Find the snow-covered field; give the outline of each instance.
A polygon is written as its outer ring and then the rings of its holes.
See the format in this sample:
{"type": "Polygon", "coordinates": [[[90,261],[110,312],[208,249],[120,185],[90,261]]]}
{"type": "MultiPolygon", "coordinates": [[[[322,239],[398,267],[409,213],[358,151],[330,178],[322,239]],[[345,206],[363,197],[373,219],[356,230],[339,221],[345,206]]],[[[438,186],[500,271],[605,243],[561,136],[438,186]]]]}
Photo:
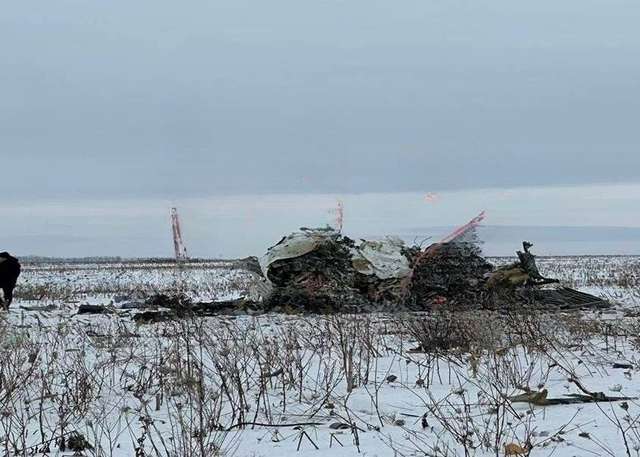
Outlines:
{"type": "Polygon", "coordinates": [[[184,264],[180,269],[173,263],[130,262],[119,263],[87,264],[42,264],[24,265],[15,295],[22,302],[37,302],[41,304],[77,304],[84,300],[106,302],[119,296],[136,295],[147,296],[153,294],[174,292],[181,289],[194,299],[203,301],[222,300],[237,297],[239,293],[247,288],[251,277],[247,272],[233,268],[233,261],[210,261],[184,264]]]}
{"type": "Polygon", "coordinates": [[[75,454],[90,456],[321,456],[487,456],[491,455],[572,456],[640,456],[640,383],[640,332],[638,282],[640,259],[632,257],[579,258],[539,258],[542,274],[562,278],[568,285],[607,296],[619,303],[611,312],[600,314],[511,315],[477,312],[446,315],[228,316],[136,326],[126,313],[99,316],[74,314],[79,303],[110,304],[119,296],[180,290],[201,300],[234,298],[243,293],[251,279],[248,273],[230,269],[230,262],[193,263],[178,271],[171,264],[25,265],[12,309],[0,318],[0,455],[74,455],[74,451],[60,451],[81,434],[92,447],[75,454]],[[548,391],[547,398],[567,399],[568,394],[583,393],[579,387],[606,395],[632,397],[626,401],[540,406],[514,400],[525,389],[548,391]],[[614,368],[614,363],[625,363],[632,367],[614,368]]]}

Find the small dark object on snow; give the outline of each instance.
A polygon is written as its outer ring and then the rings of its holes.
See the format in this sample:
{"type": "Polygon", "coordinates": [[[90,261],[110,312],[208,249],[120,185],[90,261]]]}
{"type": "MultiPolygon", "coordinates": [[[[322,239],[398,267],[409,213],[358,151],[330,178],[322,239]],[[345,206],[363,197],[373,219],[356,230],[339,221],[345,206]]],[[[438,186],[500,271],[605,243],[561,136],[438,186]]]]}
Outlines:
{"type": "Polygon", "coordinates": [[[156,294],[147,299],[146,304],[147,307],[163,308],[167,308],[178,311],[179,310],[184,311],[190,308],[192,303],[190,298],[183,294],[177,294],[173,295],[165,294],[156,294]]]}
{"type": "Polygon", "coordinates": [[[96,305],[84,304],[79,306],[77,314],[106,314],[112,311],[106,307],[102,305],[96,305]]]}
{"type": "Polygon", "coordinates": [[[178,317],[175,313],[167,311],[146,311],[135,314],[132,319],[139,324],[148,324],[155,323],[164,322],[176,319],[178,317]]]}
{"type": "Polygon", "coordinates": [[[275,371],[271,373],[269,373],[263,376],[265,378],[271,378],[275,377],[280,376],[284,373],[284,369],[280,368],[275,371]]]}
{"type": "Polygon", "coordinates": [[[569,394],[562,398],[548,398],[548,390],[544,389],[538,393],[525,388],[525,393],[508,398],[512,402],[518,402],[527,403],[538,406],[568,405],[573,404],[608,402],[628,401],[637,400],[637,397],[608,396],[602,392],[594,392],[587,390],[577,379],[571,378],[567,380],[576,385],[583,394],[569,394]]]}
{"type": "Polygon", "coordinates": [[[64,452],[68,450],[73,451],[78,453],[87,450],[93,449],[93,447],[86,439],[81,433],[75,431],[71,433],[66,437],[62,436],[58,441],[58,446],[60,451],[64,452]]]}
{"type": "Polygon", "coordinates": [[[344,430],[351,429],[351,426],[345,423],[337,422],[329,425],[329,428],[335,430],[344,430]]]}
{"type": "Polygon", "coordinates": [[[77,432],[72,432],[74,433],[70,434],[67,440],[67,445],[68,449],[77,452],[81,452],[89,449],[93,449],[93,447],[86,439],[83,435],[77,432]]]}
{"type": "Polygon", "coordinates": [[[213,302],[194,302],[185,295],[173,295],[159,294],[147,300],[146,308],[157,308],[154,310],[148,310],[137,313],[133,316],[133,320],[140,324],[145,324],[162,322],[190,317],[196,317],[220,315],[225,314],[235,314],[239,312],[252,313],[257,304],[250,300],[241,299],[213,302]]]}

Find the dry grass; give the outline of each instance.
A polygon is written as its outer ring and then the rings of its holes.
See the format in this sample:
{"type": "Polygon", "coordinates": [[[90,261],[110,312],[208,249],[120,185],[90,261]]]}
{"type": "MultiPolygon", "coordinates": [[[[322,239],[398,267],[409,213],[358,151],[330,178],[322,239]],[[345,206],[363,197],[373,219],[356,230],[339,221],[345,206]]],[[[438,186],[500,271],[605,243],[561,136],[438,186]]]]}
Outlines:
{"type": "Polygon", "coordinates": [[[496,450],[513,430],[520,430],[520,442],[538,446],[527,418],[514,411],[507,397],[522,387],[533,388],[543,379],[532,367],[553,366],[570,376],[578,376],[578,362],[568,354],[591,353],[593,357],[582,357],[580,364],[592,364],[594,370],[600,369],[603,357],[615,358],[627,335],[638,327],[636,319],[606,324],[574,316],[515,315],[502,316],[483,312],[421,316],[340,316],[284,319],[278,323],[257,319],[238,320],[228,319],[185,320],[139,328],[113,318],[104,318],[98,327],[72,321],[61,321],[52,326],[19,328],[2,323],[0,345],[0,441],[4,455],[25,455],[33,449],[41,452],[68,445],[68,437],[77,432],[95,447],[84,451],[87,455],[114,456],[125,441],[140,455],[183,456],[209,456],[233,452],[236,432],[256,424],[279,424],[286,415],[288,422],[310,423],[341,419],[356,436],[358,428],[378,430],[393,422],[380,411],[380,389],[392,371],[380,360],[404,361],[408,368],[401,380],[424,405],[425,412],[442,430],[436,441],[411,431],[413,445],[418,449],[430,448],[431,455],[449,455],[434,443],[457,443],[470,456],[477,449],[496,450]],[[461,391],[443,399],[433,398],[427,389],[442,380],[454,383],[469,382],[481,387],[487,407],[494,411],[489,422],[472,417],[469,398],[461,391]],[[375,423],[364,422],[350,406],[348,397],[360,388],[368,391],[379,417],[375,423]]]}

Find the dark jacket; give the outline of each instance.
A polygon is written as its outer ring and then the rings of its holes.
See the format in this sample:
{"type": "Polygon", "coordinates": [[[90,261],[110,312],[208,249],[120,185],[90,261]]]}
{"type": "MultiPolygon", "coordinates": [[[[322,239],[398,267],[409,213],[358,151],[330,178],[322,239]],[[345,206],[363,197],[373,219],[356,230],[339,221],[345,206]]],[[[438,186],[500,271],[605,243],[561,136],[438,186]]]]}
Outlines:
{"type": "Polygon", "coordinates": [[[0,304],[0,306],[7,310],[13,299],[13,291],[21,271],[21,267],[18,259],[3,251],[0,255],[0,287],[3,291],[4,295],[4,303],[0,304]]]}

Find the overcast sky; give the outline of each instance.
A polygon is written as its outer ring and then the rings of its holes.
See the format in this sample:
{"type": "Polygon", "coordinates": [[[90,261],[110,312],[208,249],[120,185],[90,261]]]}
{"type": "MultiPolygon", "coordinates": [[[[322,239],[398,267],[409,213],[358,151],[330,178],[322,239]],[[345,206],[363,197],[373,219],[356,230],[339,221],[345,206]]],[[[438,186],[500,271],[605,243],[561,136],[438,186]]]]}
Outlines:
{"type": "Polygon", "coordinates": [[[638,181],[640,161],[640,2],[612,0],[472,1],[446,0],[270,0],[192,0],[185,2],[155,0],[48,0],[4,2],[0,16],[0,145],[3,197],[45,198],[184,197],[259,192],[387,192],[484,187],[638,181]]]}
{"type": "MultiPolygon", "coordinates": [[[[640,226],[629,214],[638,210],[640,172],[640,1],[540,0],[531,3],[508,0],[312,0],[192,0],[185,2],[154,0],[38,0],[5,2],[0,13],[0,201],[4,209],[1,242],[24,253],[88,255],[120,252],[124,243],[139,255],[164,253],[166,232],[159,233],[171,204],[185,208],[186,223],[204,255],[216,254],[221,241],[205,235],[219,229],[230,245],[219,252],[231,255],[254,252],[283,230],[323,220],[337,197],[377,213],[353,227],[356,232],[451,224],[474,216],[481,204],[498,209],[498,224],[522,226],[522,206],[531,205],[530,192],[547,192],[543,205],[536,201],[534,225],[559,225],[558,215],[575,214],[564,225],[640,226]],[[463,198],[438,219],[406,216],[426,192],[450,192],[463,198]],[[473,200],[474,189],[520,188],[529,188],[508,206],[473,200]],[[597,221],[583,215],[589,206],[582,190],[607,192],[611,189],[632,189],[622,201],[613,193],[614,208],[600,200],[597,221]],[[256,216],[263,234],[249,242],[232,221],[256,216]],[[400,211],[393,222],[376,201],[385,200],[400,211]],[[252,207],[270,202],[278,211],[249,216],[252,207]],[[215,204],[235,210],[233,217],[218,214],[215,204]],[[561,197],[566,186],[574,190],[573,199],[561,197]],[[576,200],[584,213],[571,212],[576,200]],[[157,229],[159,238],[144,236],[157,229]]],[[[480,195],[503,195],[498,189],[480,195]]]]}

